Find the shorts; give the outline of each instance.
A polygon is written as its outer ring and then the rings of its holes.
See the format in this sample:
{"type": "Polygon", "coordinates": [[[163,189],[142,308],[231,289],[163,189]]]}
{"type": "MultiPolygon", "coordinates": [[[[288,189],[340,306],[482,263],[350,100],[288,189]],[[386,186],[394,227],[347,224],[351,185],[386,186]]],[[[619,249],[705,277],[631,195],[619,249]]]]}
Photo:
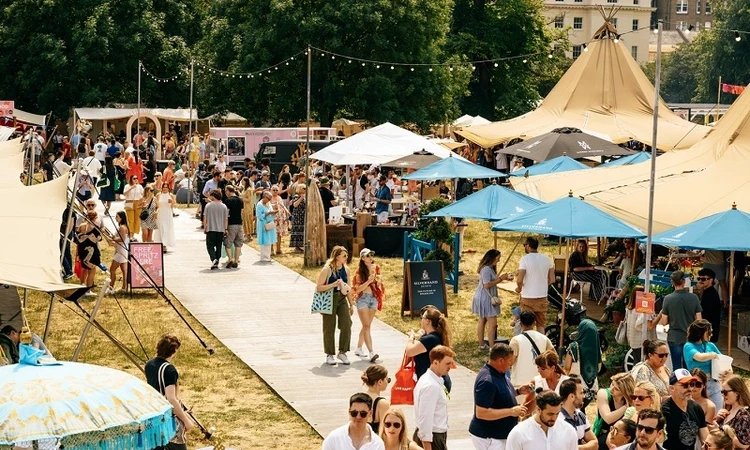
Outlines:
{"type": "Polygon", "coordinates": [[[226,237],[225,235],[224,240],[224,246],[229,248],[233,245],[237,248],[243,247],[244,243],[244,231],[242,225],[228,225],[226,237]]]}
{"type": "Polygon", "coordinates": [[[372,293],[364,292],[357,300],[356,304],[358,309],[366,309],[364,308],[373,309],[377,309],[377,300],[372,293]]]}
{"type": "Polygon", "coordinates": [[[715,279],[718,281],[726,281],[727,279],[726,264],[718,264],[704,263],[702,268],[708,268],[714,271],[716,275],[715,279]]]}
{"type": "Polygon", "coordinates": [[[546,317],[548,306],[547,298],[521,298],[520,303],[521,311],[531,311],[535,314],[536,322],[536,326],[543,328],[546,324],[546,317]]]}
{"type": "Polygon", "coordinates": [[[506,446],[506,439],[481,438],[474,435],[470,433],[471,440],[473,444],[475,449],[480,450],[504,450],[506,446]]]}

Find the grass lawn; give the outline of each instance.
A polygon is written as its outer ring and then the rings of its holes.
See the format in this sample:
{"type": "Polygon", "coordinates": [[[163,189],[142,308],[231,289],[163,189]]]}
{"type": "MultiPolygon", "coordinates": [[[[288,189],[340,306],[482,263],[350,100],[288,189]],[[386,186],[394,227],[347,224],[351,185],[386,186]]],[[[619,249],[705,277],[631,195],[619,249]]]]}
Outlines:
{"type": "MultiPolygon", "coordinates": [[[[124,314],[112,296],[105,296],[96,319],[127,347],[146,358],[125,317],[129,319],[149,357],[154,357],[156,341],[164,332],[172,332],[181,337],[182,345],[173,362],[180,372],[180,382],[183,401],[193,408],[193,413],[206,427],[213,427],[226,446],[244,449],[292,448],[297,449],[319,449],[322,441],[315,431],[288,405],[282,400],[248,367],[204,328],[175,300],[175,305],[204,340],[213,344],[216,351],[211,357],[201,346],[167,303],[150,290],[138,290],[130,297],[123,294],[117,296],[124,314]]],[[[64,305],[56,301],[48,346],[59,360],[70,360],[86,322],[64,305]]],[[[144,380],[142,373],[100,332],[92,327],[79,361],[121,369],[144,380]]],[[[50,298],[48,294],[29,290],[27,313],[28,320],[33,331],[42,336],[50,298]]],[[[198,448],[212,445],[196,431],[190,434],[189,448],[198,448]]],[[[111,262],[112,248],[100,243],[103,250],[103,262],[111,262]]],[[[81,304],[89,311],[93,306],[95,297],[87,297],[81,304]]],[[[105,276],[99,271],[96,285],[100,285],[105,276]]],[[[75,308],[69,301],[65,303],[75,308]]]]}

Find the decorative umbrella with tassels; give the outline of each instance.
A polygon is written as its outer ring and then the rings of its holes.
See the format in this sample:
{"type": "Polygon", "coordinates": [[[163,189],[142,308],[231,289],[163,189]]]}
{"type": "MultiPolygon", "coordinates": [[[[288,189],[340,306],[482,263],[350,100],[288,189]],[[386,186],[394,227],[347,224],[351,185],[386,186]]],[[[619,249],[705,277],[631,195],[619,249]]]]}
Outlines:
{"type": "MultiPolygon", "coordinates": [[[[16,446],[50,449],[64,448],[68,450],[119,449],[147,450],[166,445],[177,431],[171,404],[157,391],[140,379],[121,371],[99,366],[69,362],[58,362],[53,359],[43,357],[44,353],[23,342],[20,346],[21,363],[0,367],[0,450],[12,449],[16,446]]],[[[22,343],[25,335],[30,339],[28,328],[24,327],[22,343]]]]}

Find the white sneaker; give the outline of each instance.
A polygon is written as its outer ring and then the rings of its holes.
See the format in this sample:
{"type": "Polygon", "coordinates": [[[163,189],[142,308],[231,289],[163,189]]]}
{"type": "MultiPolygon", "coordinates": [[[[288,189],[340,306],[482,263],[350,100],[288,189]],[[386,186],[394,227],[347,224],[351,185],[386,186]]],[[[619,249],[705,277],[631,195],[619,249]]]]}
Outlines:
{"type": "Polygon", "coordinates": [[[114,295],[116,292],[114,288],[110,286],[106,288],[106,295],[114,295]]]}
{"type": "Polygon", "coordinates": [[[357,348],[354,352],[355,355],[359,357],[368,357],[368,354],[361,348],[357,348]]]}
{"type": "Polygon", "coordinates": [[[339,354],[338,352],[337,358],[345,365],[349,365],[350,363],[345,353],[341,352],[339,354]]]}
{"type": "Polygon", "coordinates": [[[379,356],[378,354],[374,352],[370,352],[370,353],[368,356],[369,360],[371,363],[375,363],[378,360],[379,356]]]}
{"type": "Polygon", "coordinates": [[[335,365],[337,364],[333,355],[327,355],[326,360],[326,364],[331,365],[335,365]]]}

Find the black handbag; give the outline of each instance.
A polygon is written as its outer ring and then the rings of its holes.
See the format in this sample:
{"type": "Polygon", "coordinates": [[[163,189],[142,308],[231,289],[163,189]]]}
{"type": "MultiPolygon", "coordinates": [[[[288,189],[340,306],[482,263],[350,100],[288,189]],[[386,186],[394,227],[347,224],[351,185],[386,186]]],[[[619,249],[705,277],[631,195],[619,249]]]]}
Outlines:
{"type": "Polygon", "coordinates": [[[152,199],[147,207],[147,208],[142,211],[141,212],[139,216],[142,221],[144,221],[148,219],[150,214],[149,215],[149,210],[153,201],[153,199],[152,199]]]}

